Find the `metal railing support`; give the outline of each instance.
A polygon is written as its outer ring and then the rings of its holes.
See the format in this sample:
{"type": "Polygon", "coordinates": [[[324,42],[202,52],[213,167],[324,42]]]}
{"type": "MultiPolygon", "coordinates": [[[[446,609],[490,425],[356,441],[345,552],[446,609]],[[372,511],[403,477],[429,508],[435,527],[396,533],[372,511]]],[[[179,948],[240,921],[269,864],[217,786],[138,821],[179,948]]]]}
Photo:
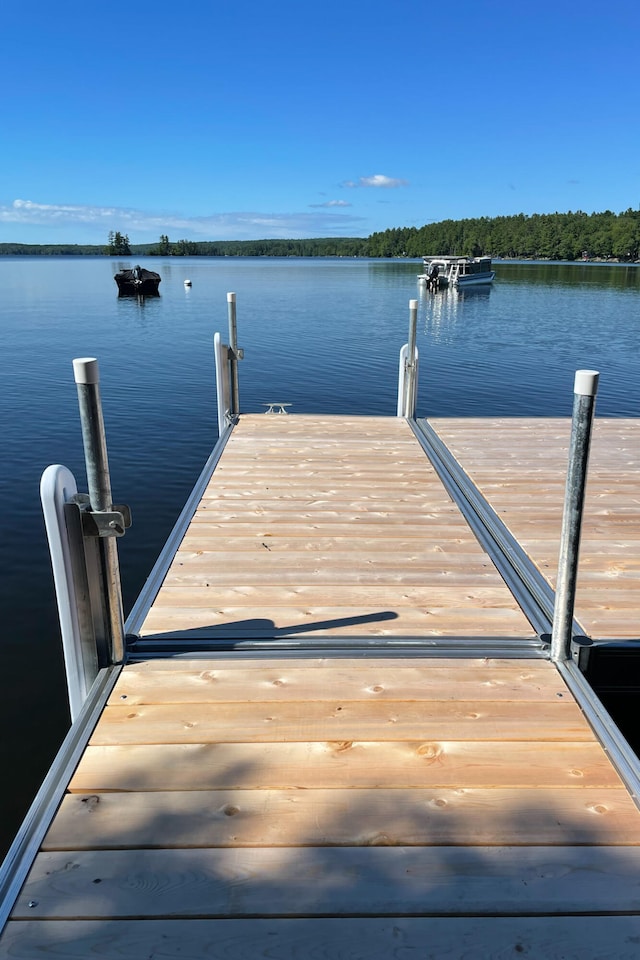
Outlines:
{"type": "Polygon", "coordinates": [[[229,344],[224,344],[219,333],[214,333],[214,352],[216,376],[216,387],[218,418],[218,432],[221,437],[226,428],[240,413],[239,392],[238,361],[244,359],[244,352],[237,343],[236,294],[230,291],[227,295],[229,331],[229,344]]]}
{"type": "Polygon", "coordinates": [[[570,659],[579,552],[589,453],[599,375],[598,371],[578,370],[575,375],[572,424],[559,555],[551,648],[551,658],[556,662],[570,659]]]}
{"type": "Polygon", "coordinates": [[[416,344],[418,300],[409,300],[409,314],[410,314],[408,343],[403,346],[400,352],[398,391],[397,416],[413,419],[415,415],[417,398],[418,364],[418,352],[416,344]]]}
{"type": "Polygon", "coordinates": [[[129,517],[123,517],[123,509],[113,505],[100,393],[98,361],[94,358],[79,358],[73,360],[74,375],[77,388],[89,492],[90,515],[96,527],[95,535],[99,538],[102,572],[105,621],[109,647],[109,658],[112,663],[121,663],[124,657],[124,620],[116,536],[123,534],[130,521],[129,517]]]}
{"type": "Polygon", "coordinates": [[[231,403],[231,411],[232,415],[236,416],[240,413],[239,394],[238,362],[243,356],[242,351],[238,349],[237,336],[236,303],[236,294],[228,291],[227,295],[228,313],[229,335],[229,372],[231,403]]]}

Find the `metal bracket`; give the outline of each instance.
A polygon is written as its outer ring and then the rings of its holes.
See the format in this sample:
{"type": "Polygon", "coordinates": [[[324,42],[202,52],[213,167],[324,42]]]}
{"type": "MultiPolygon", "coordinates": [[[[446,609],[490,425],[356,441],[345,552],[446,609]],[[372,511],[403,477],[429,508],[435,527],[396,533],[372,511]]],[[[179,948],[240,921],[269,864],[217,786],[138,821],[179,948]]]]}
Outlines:
{"type": "Polygon", "coordinates": [[[76,503],[81,513],[83,536],[90,538],[122,537],[132,523],[131,509],[126,505],[113,504],[111,511],[92,511],[89,495],[78,493],[72,497],[70,502],[76,503]]]}
{"type": "Polygon", "coordinates": [[[244,348],[238,348],[234,351],[233,347],[227,347],[228,355],[228,359],[231,360],[235,359],[240,360],[244,359],[244,348]]]}
{"type": "Polygon", "coordinates": [[[593,642],[589,637],[583,636],[573,636],[570,646],[571,659],[574,661],[582,673],[586,672],[593,647],[593,642]]]}
{"type": "Polygon", "coordinates": [[[266,414],[288,414],[288,412],[285,408],[292,405],[292,403],[271,402],[273,403],[263,403],[263,405],[267,407],[266,414]]]}

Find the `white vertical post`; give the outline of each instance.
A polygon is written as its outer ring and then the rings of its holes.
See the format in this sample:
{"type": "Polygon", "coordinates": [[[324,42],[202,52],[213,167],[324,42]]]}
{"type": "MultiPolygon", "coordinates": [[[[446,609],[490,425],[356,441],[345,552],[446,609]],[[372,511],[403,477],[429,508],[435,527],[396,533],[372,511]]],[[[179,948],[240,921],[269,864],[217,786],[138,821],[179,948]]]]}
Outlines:
{"type": "Polygon", "coordinates": [[[79,605],[73,568],[72,547],[69,540],[65,516],[65,506],[77,493],[77,486],[72,473],[63,465],[51,465],[42,474],[40,489],[41,499],[52,565],[62,641],[71,718],[72,723],[79,714],[92,683],[98,672],[98,658],[94,635],[83,634],[79,618],[79,605]]]}
{"type": "Polygon", "coordinates": [[[398,389],[397,415],[402,417],[413,418],[415,414],[417,400],[418,352],[416,344],[417,320],[418,300],[409,300],[410,319],[408,343],[403,346],[400,353],[400,359],[398,389]]]}
{"type": "Polygon", "coordinates": [[[552,659],[557,662],[569,659],[571,655],[571,645],[581,530],[592,427],[599,376],[598,371],[578,370],[575,375],[572,425],[558,566],[551,649],[552,659]]]}
{"type": "Polygon", "coordinates": [[[220,333],[216,332],[214,336],[214,351],[216,378],[216,385],[218,428],[219,436],[221,436],[228,425],[231,412],[231,397],[229,377],[229,348],[222,341],[220,333]]]}

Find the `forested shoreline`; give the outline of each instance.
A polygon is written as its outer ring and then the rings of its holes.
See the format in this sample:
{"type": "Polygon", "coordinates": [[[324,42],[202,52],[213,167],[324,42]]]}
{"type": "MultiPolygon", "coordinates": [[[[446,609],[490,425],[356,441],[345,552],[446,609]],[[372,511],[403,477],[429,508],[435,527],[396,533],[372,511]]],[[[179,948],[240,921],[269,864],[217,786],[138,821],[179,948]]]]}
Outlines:
{"type": "Polygon", "coordinates": [[[582,212],[487,217],[459,220],[446,220],[417,227],[396,228],[374,233],[365,238],[314,238],[298,240],[200,241],[180,240],[172,241],[164,234],[156,244],[130,244],[127,235],[110,233],[107,245],[0,243],[0,255],[86,256],[225,256],[413,258],[434,255],[490,255],[496,258],[513,259],[640,261],[640,210],[629,209],[618,214],[608,211],[590,214],[582,212]]]}

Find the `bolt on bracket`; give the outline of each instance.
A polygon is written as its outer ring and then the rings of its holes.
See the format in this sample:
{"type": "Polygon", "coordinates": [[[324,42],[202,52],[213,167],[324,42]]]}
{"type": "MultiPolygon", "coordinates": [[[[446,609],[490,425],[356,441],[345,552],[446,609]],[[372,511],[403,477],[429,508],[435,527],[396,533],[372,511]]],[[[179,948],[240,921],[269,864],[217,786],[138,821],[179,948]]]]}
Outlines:
{"type": "Polygon", "coordinates": [[[121,504],[113,504],[110,511],[92,511],[89,495],[77,493],[69,502],[76,504],[81,514],[82,530],[84,537],[93,538],[121,537],[132,524],[132,516],[129,506],[121,504]]]}

